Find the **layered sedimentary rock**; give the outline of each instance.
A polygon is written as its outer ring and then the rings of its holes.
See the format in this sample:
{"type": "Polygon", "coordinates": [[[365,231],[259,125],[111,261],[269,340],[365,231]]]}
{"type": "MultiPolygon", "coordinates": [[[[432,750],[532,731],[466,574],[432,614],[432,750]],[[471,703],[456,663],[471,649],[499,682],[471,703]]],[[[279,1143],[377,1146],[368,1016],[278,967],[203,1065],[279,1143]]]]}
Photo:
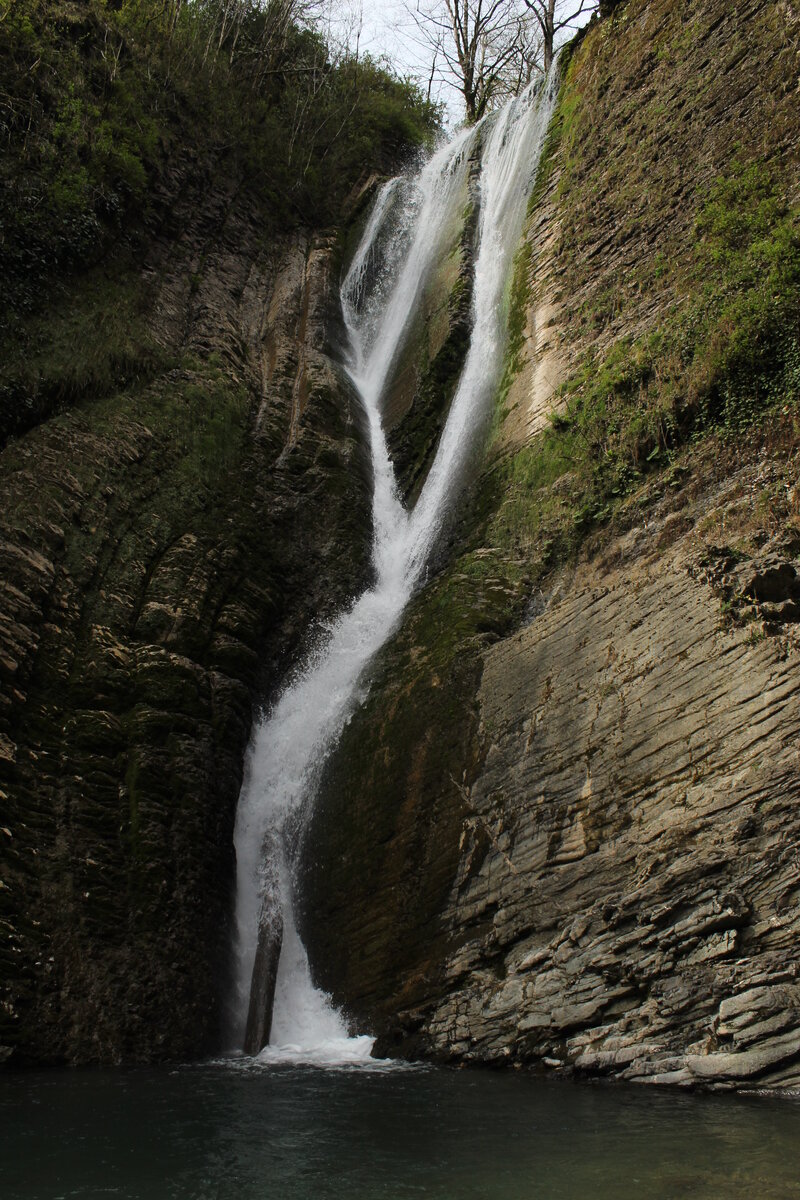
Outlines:
{"type": "MultiPolygon", "coordinates": [[[[794,615],[766,637],[724,616],[705,564],[708,555],[688,533],[675,546],[642,554],[641,545],[653,531],[635,530],[620,549],[615,566],[570,580],[568,595],[553,593],[531,625],[487,652],[478,700],[483,763],[462,792],[464,811],[458,869],[442,920],[457,935],[442,968],[447,997],[424,1022],[431,1050],[468,1058],[529,1057],[639,1079],[796,1084],[800,1079],[800,995],[796,949],[800,912],[797,879],[800,711],[794,615]]],[[[789,547],[775,557],[782,567],[747,563],[737,596],[759,591],[775,575],[785,579],[778,605],[794,608],[800,585],[789,547]]]]}
{"type": "MultiPolygon", "coordinates": [[[[510,352],[487,462],[467,511],[435,558],[438,570],[372,673],[370,700],[349,724],[326,771],[306,837],[299,914],[317,978],[390,1052],[465,1061],[515,1062],[643,1080],[739,1086],[800,1084],[797,695],[800,524],[795,406],[717,446],[686,445],[642,475],[640,489],[561,558],[527,532],[529,475],[501,472],[541,432],[584,359],[661,331],[683,311],[690,274],[667,269],[694,251],[703,201],[719,177],[744,162],[758,202],[774,203],[774,174],[797,161],[797,4],[632,1],[606,5],[578,53],[558,132],[535,192],[512,295],[510,352]]],[[[179,161],[154,203],[142,263],[128,246],[54,300],[53,327],[69,339],[65,310],[117,340],[121,315],[132,322],[126,352],[78,378],[42,374],[29,423],[50,416],[0,455],[0,895],[3,1053],[49,1060],[140,1060],[196,1056],[219,1044],[220,990],[230,946],[233,814],[254,705],[272,694],[316,620],[340,609],[368,572],[369,481],[356,404],[335,361],[335,238],[304,232],[265,244],[259,201],[179,161]]],[[[396,371],[385,417],[403,492],[413,502],[431,459],[466,346],[477,197],[472,186],[396,371]]],[[[575,480],[566,472],[555,479],[547,501],[567,509],[575,480]]]]}
{"type": "MultiPolygon", "coordinates": [[[[265,236],[263,203],[234,180],[207,179],[203,165],[177,155],[170,174],[153,188],[147,228],[119,242],[101,265],[59,285],[37,330],[43,345],[4,387],[7,403],[32,405],[0,433],[34,425],[0,453],[0,749],[2,976],[1,1055],[50,1061],[132,1061],[197,1057],[222,1044],[232,948],[233,820],[253,712],[270,700],[318,626],[364,586],[369,568],[371,478],[361,407],[341,367],[344,337],[337,286],[349,231],[265,236]]],[[[470,180],[441,261],[427,283],[408,351],[397,365],[388,419],[407,490],[425,478],[466,345],[477,196],[470,180]]],[[[264,1041],[282,932],[264,923],[262,1001],[247,1038],[255,1049],[264,1041]]],[[[373,176],[347,206],[355,229],[377,185],[373,176]]]]}
{"type": "Polygon", "coordinates": [[[3,1053],[46,1060],[99,1061],[191,1057],[220,1044],[220,1006],[230,951],[233,819],[254,703],[269,694],[315,618],[342,604],[362,581],[368,563],[369,469],[360,438],[358,407],[331,352],[338,268],[335,239],[301,232],[265,247],[260,202],[232,185],[208,186],[191,165],[176,166],[146,237],[143,264],[110,262],[77,283],[61,304],[77,312],[101,274],[114,303],[131,293],[146,323],[148,350],[140,379],[108,396],[90,390],[67,409],[7,446],[0,458],[0,793],[2,804],[2,1034],[3,1053]]]}
{"type": "Polygon", "coordinates": [[[601,560],[559,577],[531,604],[524,628],[477,654],[465,643],[465,663],[443,670],[419,624],[376,684],[378,693],[330,768],[313,839],[327,848],[310,866],[308,929],[325,982],[361,1018],[377,1022],[385,1050],[472,1061],[517,1061],[660,1082],[787,1086],[798,1084],[798,804],[800,794],[797,602],[800,595],[800,537],[777,533],[756,558],[739,558],[715,542],[720,527],[739,528],[766,479],[781,485],[781,471],[764,455],[708,492],[692,493],[696,479],[663,499],[643,525],[608,545],[601,560]]]}
{"type": "MultiPolygon", "coordinates": [[[[796,156],[797,11],[792,4],[675,5],[666,0],[616,5],[613,24],[595,26],[576,55],[557,133],[537,187],[517,275],[522,276],[496,437],[454,547],[456,558],[413,603],[404,628],[374,667],[370,699],[353,720],[328,767],[307,839],[303,924],[317,978],[362,1023],[377,1029],[382,1051],[463,1061],[511,1062],[646,1081],[744,1087],[800,1085],[800,987],[798,878],[800,518],[795,393],[747,432],[686,446],[650,474],[604,527],[610,507],[592,517],[600,525],[563,558],[527,534],[526,473],[504,468],[565,400],[580,405],[582,382],[558,390],[591,357],[667,331],[685,309],[698,239],[698,216],[718,177],[747,166],[764,180],[796,156]]],[[[575,481],[566,471],[543,497],[559,513],[567,506],[575,481]]]]}

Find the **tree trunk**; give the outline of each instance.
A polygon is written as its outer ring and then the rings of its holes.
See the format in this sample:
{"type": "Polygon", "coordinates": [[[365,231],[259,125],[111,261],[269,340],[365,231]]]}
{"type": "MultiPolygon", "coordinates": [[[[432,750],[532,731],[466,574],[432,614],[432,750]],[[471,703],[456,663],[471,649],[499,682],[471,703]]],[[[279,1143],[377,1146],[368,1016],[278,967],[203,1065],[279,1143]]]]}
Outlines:
{"type": "Polygon", "coordinates": [[[549,71],[554,55],[554,35],[552,27],[548,27],[545,33],[544,40],[544,68],[545,72],[549,71]]]}
{"type": "Polygon", "coordinates": [[[265,878],[259,922],[257,949],[254,962],[244,1046],[244,1053],[251,1055],[258,1054],[269,1042],[271,1030],[277,976],[283,937],[283,923],[280,887],[280,847],[274,834],[268,834],[265,838],[262,852],[265,872],[265,878]]]}

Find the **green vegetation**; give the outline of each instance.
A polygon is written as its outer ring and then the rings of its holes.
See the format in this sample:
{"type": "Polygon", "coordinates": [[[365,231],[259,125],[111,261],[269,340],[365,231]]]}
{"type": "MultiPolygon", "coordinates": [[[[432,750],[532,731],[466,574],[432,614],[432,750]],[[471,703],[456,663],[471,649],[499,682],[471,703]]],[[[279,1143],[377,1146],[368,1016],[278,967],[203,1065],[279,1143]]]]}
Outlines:
{"type": "Polygon", "coordinates": [[[4,302],[0,326],[8,328],[40,303],[44,281],[59,269],[81,267],[98,260],[111,242],[140,221],[157,218],[158,184],[171,172],[197,172],[255,190],[263,203],[265,233],[300,223],[322,226],[338,218],[346,196],[368,169],[386,169],[432,134],[438,115],[413,86],[391,76],[374,61],[333,54],[317,31],[303,23],[297,0],[271,0],[265,6],[241,0],[47,0],[0,0],[0,146],[0,273],[4,302]]]}
{"type": "Polygon", "coordinates": [[[155,344],[147,325],[149,291],[134,272],[131,261],[116,260],[113,272],[101,264],[84,272],[80,286],[65,298],[57,290],[51,302],[41,304],[24,322],[17,321],[4,346],[0,375],[0,430],[23,428],[81,398],[107,394],[118,388],[142,384],[171,362],[163,350],[155,344]]]}
{"type": "Polygon", "coordinates": [[[416,337],[409,340],[404,353],[413,375],[416,394],[411,409],[389,435],[389,444],[396,476],[407,503],[413,503],[422,486],[433,457],[461,372],[469,345],[471,324],[472,280],[465,266],[469,260],[468,244],[474,227],[474,212],[468,209],[460,243],[451,252],[447,260],[458,272],[454,281],[449,284],[447,266],[441,278],[434,279],[421,309],[416,337]],[[435,324],[446,320],[446,334],[438,345],[433,341],[435,324]],[[440,294],[438,312],[436,306],[437,291],[443,286],[445,295],[440,294]]]}
{"type": "MultiPolygon", "coordinates": [[[[331,52],[317,31],[302,22],[302,0],[188,0],[0,0],[0,295],[0,438],[22,431],[67,405],[145,383],[180,360],[155,343],[147,319],[154,300],[140,273],[141,253],[170,219],[170,204],[185,190],[231,197],[245,190],[265,241],[300,224],[320,228],[341,221],[347,198],[370,171],[387,171],[433,134],[438,115],[413,86],[391,76],[375,62],[331,52]]],[[[192,295],[200,289],[197,270],[187,277],[192,295]]],[[[180,241],[180,231],[167,231],[168,239],[180,241]]]]}
{"type": "MultiPolygon", "coordinates": [[[[733,472],[743,457],[762,448],[786,465],[785,478],[734,501],[723,528],[698,529],[699,537],[729,547],[737,536],[748,554],[769,533],[794,518],[787,508],[800,434],[800,219],[792,154],[780,150],[796,144],[796,110],[769,108],[771,140],[747,143],[740,123],[726,117],[729,96],[699,48],[714,15],[695,5],[701,24],[689,46],[674,8],[665,2],[650,5],[650,26],[642,19],[628,36],[626,61],[619,63],[617,32],[611,22],[598,24],[568,56],[556,113],[547,138],[528,213],[552,203],[560,232],[554,252],[564,359],[573,351],[570,374],[558,391],[548,426],[524,446],[512,448],[504,427],[509,390],[526,361],[525,334],[532,298],[535,239],[523,240],[510,289],[507,362],[496,400],[493,450],[461,529],[461,554],[417,602],[421,645],[441,644],[443,653],[432,652],[438,673],[459,655],[459,644],[478,654],[480,644],[513,628],[546,575],[558,566],[604,549],[612,535],[647,520],[656,503],[680,508],[700,482],[733,472]],[[681,74],[660,82],[644,96],[640,82],[641,62],[650,60],[651,30],[680,40],[681,74]],[[703,113],[691,109],[699,94],[713,116],[702,130],[703,113]],[[481,609],[490,594],[492,623],[484,622],[481,609]],[[693,45],[702,68],[693,70],[693,45]]],[[[766,85],[759,75],[751,108],[777,89],[788,65],[770,58],[775,77],[766,85]]],[[[768,55],[775,33],[767,12],[751,33],[768,55]]]]}
{"type": "MultiPolygon", "coordinates": [[[[549,427],[517,453],[494,461],[481,497],[485,541],[512,555],[524,554],[544,566],[573,555],[591,530],[606,522],[658,470],[667,486],[680,483],[680,449],[709,435],[734,440],[775,413],[782,418],[798,410],[800,391],[800,206],[789,201],[789,181],[774,163],[737,156],[728,171],[714,180],[700,200],[687,258],[669,260],[659,255],[653,273],[680,298],[656,329],[637,337],[621,336],[603,351],[590,349],[561,389],[549,427]]],[[[524,249],[519,258],[513,287],[507,367],[499,398],[500,409],[519,365],[529,287],[529,264],[524,249]]],[[[616,298],[599,291],[578,319],[599,331],[613,319],[616,298]]],[[[564,131],[570,129],[573,97],[566,96],[553,127],[543,169],[565,148],[564,131]]]]}

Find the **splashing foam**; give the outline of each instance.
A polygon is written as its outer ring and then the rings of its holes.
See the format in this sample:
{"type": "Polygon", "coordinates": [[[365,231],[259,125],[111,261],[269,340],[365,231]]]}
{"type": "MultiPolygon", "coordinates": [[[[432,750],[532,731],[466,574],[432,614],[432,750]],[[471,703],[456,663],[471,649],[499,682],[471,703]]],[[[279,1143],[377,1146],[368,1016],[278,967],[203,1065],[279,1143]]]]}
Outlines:
{"type": "Polygon", "coordinates": [[[531,89],[475,129],[463,131],[431,158],[415,178],[393,180],[382,188],[341,291],[342,308],[351,343],[347,370],[361,397],[368,420],[373,469],[373,560],[375,581],[338,620],[277,701],[267,720],[255,731],[236,820],[237,904],[236,1040],[242,1044],[268,876],[275,880],[275,863],[267,873],[261,861],[263,845],[278,842],[284,846],[276,898],[283,918],[283,942],[278,970],[270,1042],[256,1058],[261,1063],[291,1062],[324,1065],[371,1062],[372,1037],[349,1037],[345,1019],[313,984],[307,956],[294,921],[290,831],[313,791],[321,767],[362,695],[361,681],[366,667],[397,627],[409,599],[422,580],[425,567],[488,412],[501,370],[505,327],[504,292],[556,94],[554,71],[538,96],[531,89]],[[381,420],[381,400],[422,292],[456,216],[470,157],[481,139],[479,246],[476,260],[471,343],[438,449],[419,500],[409,515],[400,502],[381,420]]]}

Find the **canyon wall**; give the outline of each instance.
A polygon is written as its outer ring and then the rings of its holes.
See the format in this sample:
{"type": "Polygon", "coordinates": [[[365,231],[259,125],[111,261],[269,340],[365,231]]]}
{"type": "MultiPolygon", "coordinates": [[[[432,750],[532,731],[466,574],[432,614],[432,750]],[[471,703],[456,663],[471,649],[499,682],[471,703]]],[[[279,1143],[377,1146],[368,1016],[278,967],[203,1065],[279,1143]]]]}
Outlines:
{"type": "Polygon", "coordinates": [[[334,354],[340,249],[336,236],[300,231],[265,241],[263,202],[238,182],[211,181],[191,162],[173,164],[137,263],[123,248],[59,294],[46,316],[51,360],[80,361],[81,346],[99,339],[113,356],[123,327],[132,347],[115,387],[60,398],[56,414],[7,445],[0,456],[0,799],[2,803],[2,1044],[6,1055],[49,1061],[140,1061],[195,1057],[220,1046],[222,1005],[231,948],[234,814],[254,706],[269,696],[318,619],[340,608],[366,577],[369,561],[370,468],[360,431],[361,413],[334,354]]]}
{"type": "MultiPolygon", "coordinates": [[[[371,672],[371,690],[327,766],[305,840],[300,918],[316,978],[387,1053],[716,1086],[784,1086],[800,1082],[797,693],[800,541],[799,11],[795,0],[631,0],[608,5],[565,55],[563,84],[509,291],[509,343],[484,464],[435,553],[429,581],[371,672]]],[[[323,622],[363,586],[369,571],[369,469],[358,406],[338,363],[338,272],[370,191],[350,198],[338,232],[276,231],[265,199],[243,179],[177,150],[156,181],[137,237],[121,237],[26,317],[21,353],[2,363],[0,419],[11,436],[0,454],[0,1054],[14,1061],[108,1062],[192,1058],[219,1048],[231,937],[233,819],[251,724],[323,622]]],[[[467,345],[478,196],[473,182],[394,376],[385,421],[403,495],[412,503],[426,474],[467,345]]]]}
{"type": "Polygon", "coordinates": [[[374,667],[370,699],[349,725],[327,770],[306,840],[303,926],[318,979],[360,1024],[379,1030],[379,1051],[455,1061],[531,1063],[549,1071],[599,1073],[639,1080],[759,1087],[800,1084],[798,665],[800,490],[798,303],[798,80],[800,13],[792,3],[631,1],[589,29],[569,57],[556,118],[534,193],[511,296],[507,364],[485,466],[448,548],[452,561],[415,601],[402,629],[374,667]]]}

